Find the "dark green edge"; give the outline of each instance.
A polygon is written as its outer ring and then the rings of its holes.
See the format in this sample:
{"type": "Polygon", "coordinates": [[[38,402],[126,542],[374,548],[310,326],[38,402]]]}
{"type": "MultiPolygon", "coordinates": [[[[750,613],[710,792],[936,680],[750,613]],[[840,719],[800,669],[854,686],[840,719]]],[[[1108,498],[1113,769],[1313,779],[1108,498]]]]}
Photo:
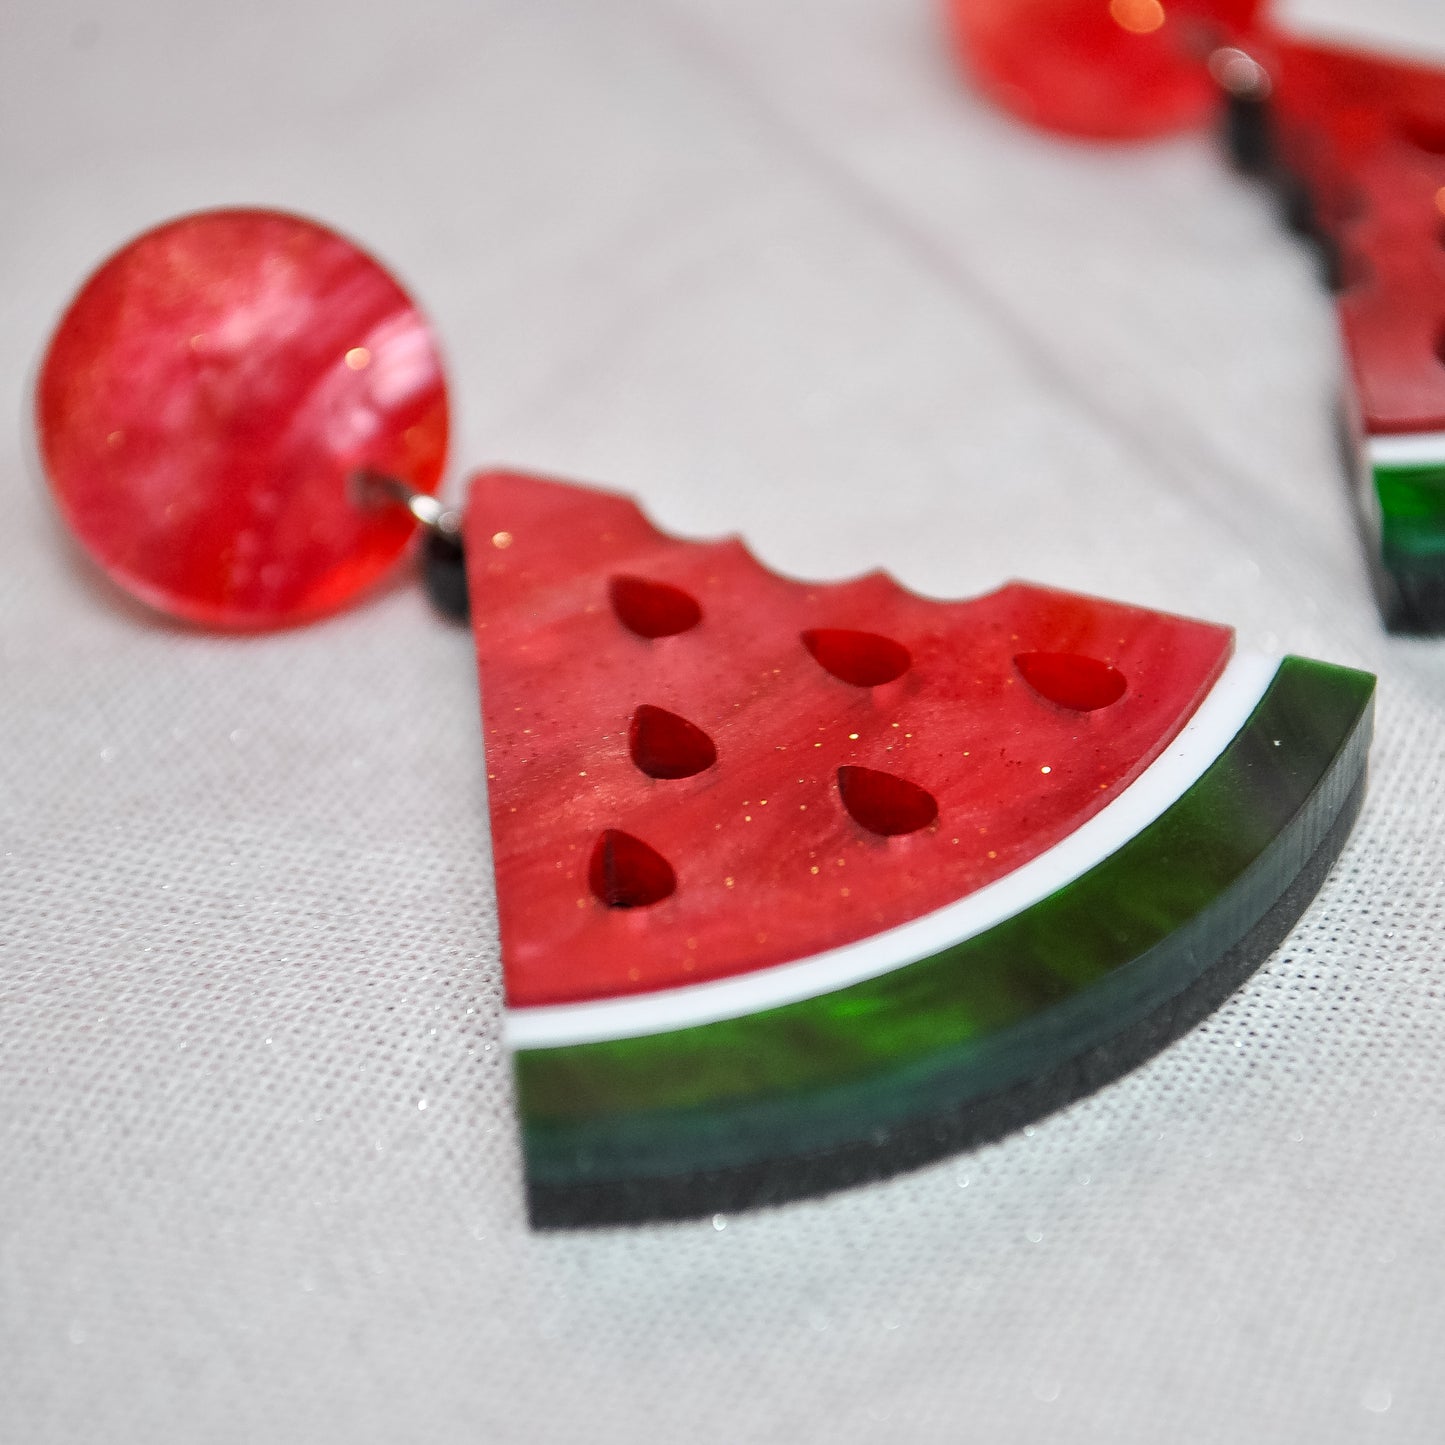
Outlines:
{"type": "Polygon", "coordinates": [[[1343,400],[1335,412],[1335,434],[1344,477],[1348,481],[1356,528],[1368,566],[1370,584],[1385,627],[1399,635],[1434,636],[1445,633],[1445,467],[1372,467],[1350,420],[1352,408],[1343,400]]]}
{"type": "Polygon", "coordinates": [[[1317,889],[1346,838],[1362,798],[1374,679],[1358,672],[1288,657],[1248,722],[1220,757],[1163,816],[1081,878],[987,933],[866,983],[746,1018],[633,1039],[516,1054],[532,1221],[541,1226],[613,1223],[726,1211],[821,1192],[910,1167],[1001,1135],[1102,1085],[1151,1055],[1217,1006],[1281,940],[1317,889]]]}
{"type": "Polygon", "coordinates": [[[1388,627],[1393,631],[1429,635],[1445,631],[1445,466],[1374,467],[1370,478],[1379,506],[1379,518],[1370,520],[1378,552],[1375,588],[1388,627]]]}

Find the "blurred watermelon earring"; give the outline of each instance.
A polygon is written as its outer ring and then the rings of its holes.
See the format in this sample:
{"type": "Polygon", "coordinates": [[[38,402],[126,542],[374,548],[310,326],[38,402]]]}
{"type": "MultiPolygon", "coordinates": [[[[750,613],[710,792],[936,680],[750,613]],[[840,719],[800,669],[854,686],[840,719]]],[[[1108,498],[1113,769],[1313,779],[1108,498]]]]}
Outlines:
{"type": "Polygon", "coordinates": [[[40,376],[41,445],[62,510],[103,568],[143,600],[196,623],[230,629],[286,626],[344,605],[396,560],[415,520],[431,529],[434,595],[475,619],[506,998],[532,1221],[552,1226],[707,1214],[824,1191],[906,1168],[1002,1134],[1101,1086],[1175,1039],[1228,995],[1294,925],[1343,847],[1363,798],[1375,679],[1321,662],[1236,653],[1231,629],[1017,582],[961,603],[924,600],[877,572],[847,584],[807,585],[766,572],[737,541],[690,543],[663,535],[623,496],[503,471],[474,477],[460,523],[435,500],[447,426],[436,347],[414,306],[373,260],[311,221],[235,210],[170,223],[130,244],[89,281],[62,320],[40,376]]]}
{"type": "Polygon", "coordinates": [[[1445,68],[1306,41],[1270,21],[1260,0],[946,0],[961,60],[977,87],[1001,107],[1043,129],[1096,139],[1141,139],[1216,120],[1232,164],[1272,189],[1286,225],[1316,246],[1322,280],[1335,293],[1346,375],[1341,408],[1348,475],[1376,600],[1386,627],[1399,632],[1445,635],[1445,287],[1440,260],[1445,192],[1445,68]]]}

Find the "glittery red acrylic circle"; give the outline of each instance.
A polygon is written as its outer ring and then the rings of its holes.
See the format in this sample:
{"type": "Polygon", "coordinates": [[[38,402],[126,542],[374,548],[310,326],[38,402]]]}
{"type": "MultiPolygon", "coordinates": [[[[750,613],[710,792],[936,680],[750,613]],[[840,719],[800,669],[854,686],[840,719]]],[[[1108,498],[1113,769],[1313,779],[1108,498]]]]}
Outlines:
{"type": "Polygon", "coordinates": [[[61,511],[90,556],[122,587],[161,611],[205,626],[245,631],[284,627],[336,610],[380,578],[398,558],[412,532],[411,519],[400,509],[359,504],[351,478],[360,467],[382,471],[430,494],[439,484],[447,441],[447,404],[439,357],[424,317],[386,271],[348,241],[311,221],[265,210],[224,210],[183,217],[146,233],[115,254],[88,280],[61,321],[43,363],[36,400],[43,459],[61,511]]]}
{"type": "Polygon", "coordinates": [[[981,89],[1005,109],[1042,128],[1101,139],[1143,138],[1200,124],[1218,104],[1218,89],[1207,74],[1206,59],[1212,47],[1240,36],[1250,25],[1263,0],[946,0],[960,53],[981,89]]]}

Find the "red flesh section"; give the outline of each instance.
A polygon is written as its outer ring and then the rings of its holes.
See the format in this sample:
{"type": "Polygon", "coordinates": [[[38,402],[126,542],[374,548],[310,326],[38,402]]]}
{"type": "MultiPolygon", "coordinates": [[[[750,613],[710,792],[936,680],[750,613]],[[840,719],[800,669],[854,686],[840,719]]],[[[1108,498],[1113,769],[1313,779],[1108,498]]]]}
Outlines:
{"type": "MultiPolygon", "coordinates": [[[[762,568],[737,540],[693,544],[660,534],[625,497],[507,473],[474,480],[466,525],[469,580],[481,680],[494,854],[508,997],[513,1006],[603,998],[743,973],[855,941],[939,908],[1016,868],[1070,833],[1128,785],[1177,733],[1224,667],[1233,642],[1229,629],[1019,583],[970,601],[936,602],[908,593],[881,572],[830,586],[788,580],[762,568]],[[1051,702],[1024,681],[1013,659],[1031,653],[1092,657],[1123,675],[1127,690],[1116,702],[1087,713],[1051,702]],[[705,732],[718,761],[687,778],[655,779],[635,765],[629,739],[639,707],[661,708],[705,732]],[[937,819],[895,836],[882,836],[851,817],[840,793],[840,768],[888,773],[936,801],[937,819]],[[865,631],[905,648],[911,664],[894,680],[869,687],[841,681],[814,658],[802,635],[826,629],[865,631]],[[665,584],[698,602],[701,620],[684,632],[648,640],[622,624],[609,595],[617,575],[665,584]],[[647,846],[675,872],[676,888],[648,906],[631,903],[666,875],[598,842],[611,829],[647,846]],[[609,888],[629,906],[607,906],[609,888]]],[[[918,821],[916,798],[857,773],[843,775],[899,826],[918,821]]]]}
{"type": "Polygon", "coordinates": [[[1313,196],[1317,225],[1341,247],[1344,284],[1337,306],[1361,419],[1370,434],[1445,430],[1445,368],[1439,356],[1445,318],[1445,71],[1336,48],[1279,40],[1255,47],[1273,78],[1272,109],[1281,164],[1305,181],[1313,196]]]}

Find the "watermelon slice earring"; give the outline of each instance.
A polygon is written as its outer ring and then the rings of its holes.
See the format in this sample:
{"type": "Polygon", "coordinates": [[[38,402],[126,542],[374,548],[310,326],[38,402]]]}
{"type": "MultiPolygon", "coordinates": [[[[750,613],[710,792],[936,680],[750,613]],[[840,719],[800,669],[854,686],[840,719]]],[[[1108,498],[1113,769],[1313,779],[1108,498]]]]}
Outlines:
{"type": "Polygon", "coordinates": [[[1445,70],[1300,40],[1265,19],[1258,0],[948,0],[961,56],[976,84],[996,102],[1033,125],[1093,139],[1135,139],[1189,127],[1216,116],[1234,165],[1273,188],[1288,226],[1318,246],[1323,279],[1335,293],[1347,375],[1343,411],[1350,474],[1368,563],[1383,620],[1392,631],[1445,634],[1445,181],[1445,70]]]}
{"type": "Polygon", "coordinates": [[[62,511],[103,568],[147,603],[204,626],[286,626],[337,607],[372,583],[405,545],[412,512],[440,535],[437,576],[464,551],[478,659],[504,968],[532,1221],[559,1226],[709,1213],[811,1194],[895,1171],[1004,1133],[1101,1085],[1165,1045],[1218,1004],[1277,945],[1316,891],[1348,835],[1364,791],[1374,678],[1318,662],[1236,655],[1229,629],[1019,583],[964,603],[925,602],[879,574],[823,587],[769,574],[735,540],[690,544],[662,535],[622,496],[502,471],[473,479],[459,536],[432,496],[441,472],[447,413],[438,356],[417,310],[374,261],[315,223],[264,211],[194,215],[140,237],[95,273],[62,320],[41,370],[38,408],[43,452],[62,511]]]}

